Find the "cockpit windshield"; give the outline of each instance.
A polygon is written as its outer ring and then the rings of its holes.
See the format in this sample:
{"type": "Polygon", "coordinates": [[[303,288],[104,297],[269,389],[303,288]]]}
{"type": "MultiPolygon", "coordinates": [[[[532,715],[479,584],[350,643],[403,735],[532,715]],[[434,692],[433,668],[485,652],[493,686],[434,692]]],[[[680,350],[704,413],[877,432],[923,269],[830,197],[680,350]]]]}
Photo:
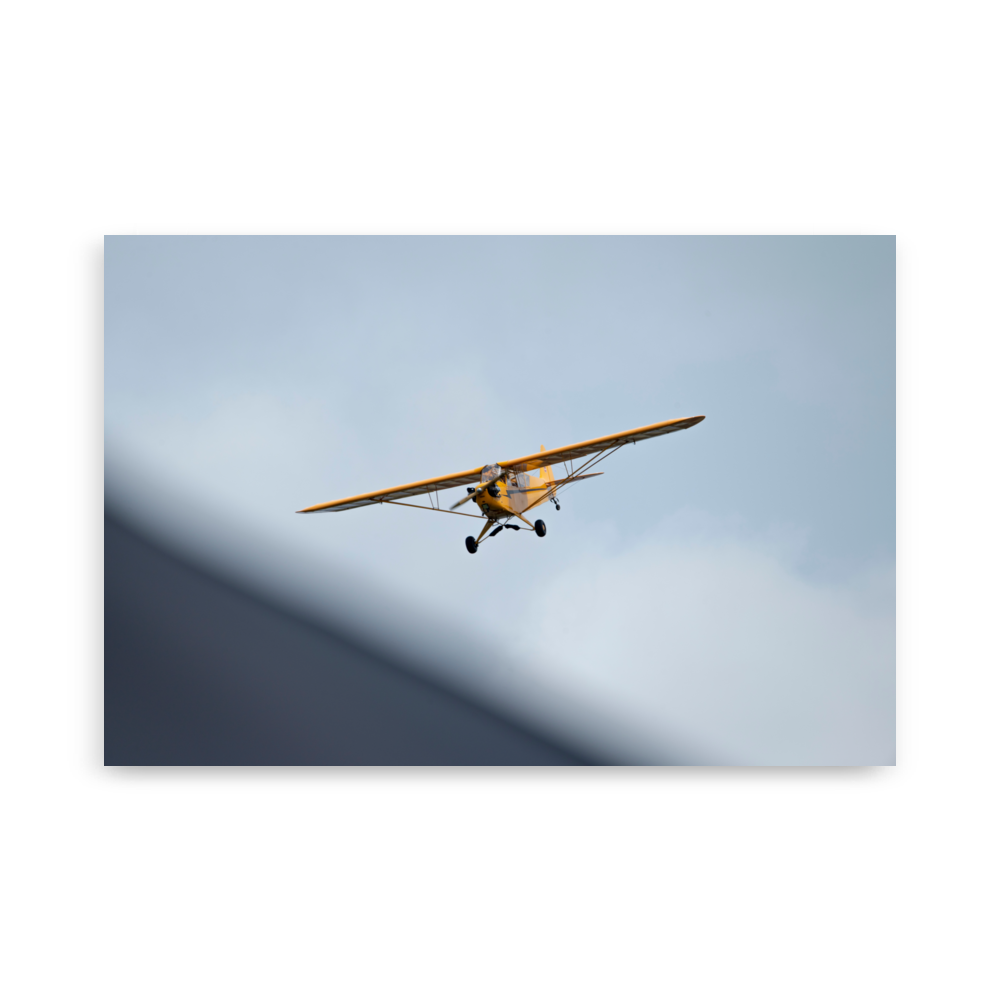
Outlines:
{"type": "Polygon", "coordinates": [[[500,475],[502,470],[499,464],[491,464],[484,467],[481,476],[481,483],[486,483],[494,479],[500,475]]]}

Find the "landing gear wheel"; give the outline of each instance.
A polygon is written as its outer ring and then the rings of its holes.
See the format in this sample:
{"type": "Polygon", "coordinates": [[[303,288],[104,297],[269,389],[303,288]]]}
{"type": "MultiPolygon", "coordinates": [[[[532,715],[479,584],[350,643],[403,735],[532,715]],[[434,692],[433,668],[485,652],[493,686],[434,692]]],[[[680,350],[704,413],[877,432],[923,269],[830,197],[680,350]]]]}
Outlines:
{"type": "Polygon", "coordinates": [[[534,526],[536,535],[540,537],[544,537],[546,535],[547,529],[544,521],[540,519],[535,521],[534,526]]]}
{"type": "Polygon", "coordinates": [[[470,554],[476,553],[478,549],[478,544],[473,536],[468,536],[465,541],[466,548],[470,554]]]}

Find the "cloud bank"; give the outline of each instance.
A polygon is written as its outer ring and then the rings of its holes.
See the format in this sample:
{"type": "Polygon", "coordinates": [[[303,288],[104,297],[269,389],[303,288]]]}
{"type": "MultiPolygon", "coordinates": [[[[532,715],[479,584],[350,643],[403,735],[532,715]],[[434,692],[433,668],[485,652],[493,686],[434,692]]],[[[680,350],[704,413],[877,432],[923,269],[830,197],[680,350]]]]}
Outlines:
{"type": "Polygon", "coordinates": [[[624,710],[643,728],[684,738],[716,761],[743,764],[852,765],[894,763],[895,633],[893,566],[884,566],[856,578],[835,583],[812,580],[795,570],[792,542],[776,537],[740,537],[735,531],[694,529],[690,515],[666,519],[639,542],[617,547],[605,537],[554,577],[539,585],[527,605],[524,651],[558,678],[624,710]]]}

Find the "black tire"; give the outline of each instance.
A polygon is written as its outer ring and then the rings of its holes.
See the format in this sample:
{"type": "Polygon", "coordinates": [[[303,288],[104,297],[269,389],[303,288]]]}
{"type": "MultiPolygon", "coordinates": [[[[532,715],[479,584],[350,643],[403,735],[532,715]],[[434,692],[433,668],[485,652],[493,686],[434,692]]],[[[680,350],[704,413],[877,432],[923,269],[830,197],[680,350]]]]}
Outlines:
{"type": "Polygon", "coordinates": [[[473,536],[468,536],[465,541],[465,543],[467,550],[470,554],[476,553],[478,548],[477,542],[473,536]]]}
{"type": "Polygon", "coordinates": [[[547,534],[547,529],[544,521],[540,519],[534,523],[535,532],[539,537],[543,537],[547,534]]]}

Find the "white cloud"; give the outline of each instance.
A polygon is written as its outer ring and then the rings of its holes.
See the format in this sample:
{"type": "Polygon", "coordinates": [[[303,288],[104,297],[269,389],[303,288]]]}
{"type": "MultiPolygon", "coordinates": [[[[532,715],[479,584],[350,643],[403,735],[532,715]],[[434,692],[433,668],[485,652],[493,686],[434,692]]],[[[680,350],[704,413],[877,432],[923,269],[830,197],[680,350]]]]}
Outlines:
{"type": "Polygon", "coordinates": [[[686,740],[725,763],[792,764],[882,764],[894,761],[894,571],[890,566],[843,584],[810,581],[795,572],[779,540],[739,538],[731,532],[705,532],[671,518],[637,544],[616,550],[607,541],[582,555],[557,576],[540,585],[529,606],[524,647],[557,678],[626,709],[639,724],[669,740],[686,740]]]}

